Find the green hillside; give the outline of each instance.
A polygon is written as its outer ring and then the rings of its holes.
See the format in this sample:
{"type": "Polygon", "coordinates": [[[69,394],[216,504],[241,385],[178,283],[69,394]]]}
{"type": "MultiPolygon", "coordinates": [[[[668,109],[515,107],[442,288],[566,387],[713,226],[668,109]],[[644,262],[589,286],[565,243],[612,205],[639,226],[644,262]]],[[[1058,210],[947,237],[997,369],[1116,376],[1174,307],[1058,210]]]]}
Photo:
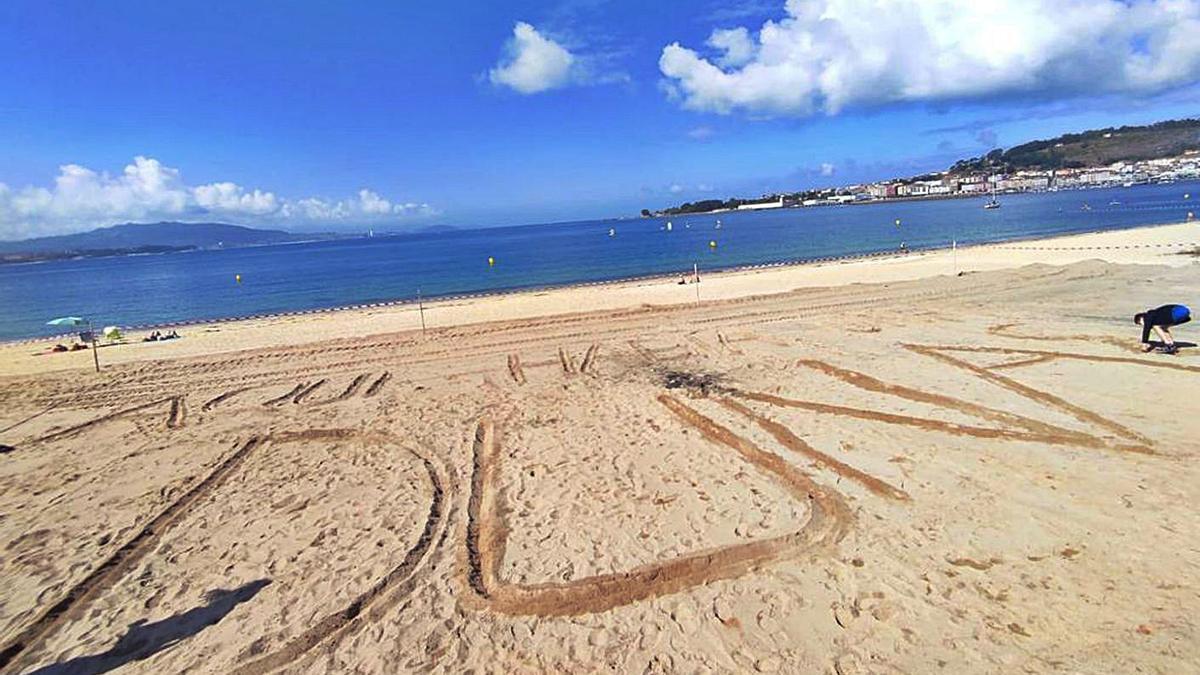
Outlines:
{"type": "Polygon", "coordinates": [[[1161,122],[1147,126],[1131,126],[1101,129],[1063,135],[1053,139],[1033,141],[1005,150],[997,149],[983,156],[959,161],[950,168],[951,173],[998,172],[1032,169],[1082,168],[1108,165],[1118,161],[1131,162],[1179,155],[1188,150],[1200,150],[1200,119],[1185,119],[1161,122]]]}

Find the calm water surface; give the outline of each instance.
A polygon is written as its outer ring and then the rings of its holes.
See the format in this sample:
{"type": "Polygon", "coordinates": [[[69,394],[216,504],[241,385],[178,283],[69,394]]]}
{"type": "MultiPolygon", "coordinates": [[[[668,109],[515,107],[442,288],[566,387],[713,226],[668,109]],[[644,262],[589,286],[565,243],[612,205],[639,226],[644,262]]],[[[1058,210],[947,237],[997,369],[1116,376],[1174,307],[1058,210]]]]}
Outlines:
{"type": "Polygon", "coordinates": [[[975,243],[1183,221],[1189,209],[1200,211],[1200,182],[1005,196],[999,210],[982,210],[983,198],[807,208],[671,218],[673,231],[664,231],[665,219],[614,220],[497,228],[216,251],[0,265],[0,340],[61,333],[44,322],[61,315],[90,316],[97,325],[133,325],[221,318],[414,298],[419,288],[425,297],[520,289],[657,274],[680,274],[697,262],[702,270],[894,250],[903,242],[911,248],[946,246],[952,241],[975,243]]]}

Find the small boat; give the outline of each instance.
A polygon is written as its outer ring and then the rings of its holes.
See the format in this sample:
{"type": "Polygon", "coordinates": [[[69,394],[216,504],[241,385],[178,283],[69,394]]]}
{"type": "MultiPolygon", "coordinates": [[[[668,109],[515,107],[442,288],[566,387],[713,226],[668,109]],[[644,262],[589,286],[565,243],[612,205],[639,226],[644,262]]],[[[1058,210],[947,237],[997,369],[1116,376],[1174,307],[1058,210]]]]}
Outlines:
{"type": "Polygon", "coordinates": [[[1083,203],[1081,207],[1081,210],[1086,211],[1091,211],[1092,209],[1089,204],[1085,203],[1083,203]]]}
{"type": "Polygon", "coordinates": [[[995,209],[1000,208],[1001,205],[996,198],[995,194],[995,190],[993,186],[991,198],[985,204],[983,208],[987,210],[995,209]]]}
{"type": "Polygon", "coordinates": [[[614,237],[615,235],[615,228],[609,228],[608,232],[608,236],[610,237],[614,237]]]}
{"type": "Polygon", "coordinates": [[[665,226],[665,230],[668,232],[671,232],[673,227],[671,221],[668,221],[665,226]]]}
{"type": "Polygon", "coordinates": [[[1121,202],[1115,199],[1114,199],[1110,201],[1108,205],[1111,206],[1120,206],[1121,202]]]}
{"type": "Polygon", "coordinates": [[[721,223],[720,219],[716,219],[715,229],[721,229],[722,224],[721,223]]]}

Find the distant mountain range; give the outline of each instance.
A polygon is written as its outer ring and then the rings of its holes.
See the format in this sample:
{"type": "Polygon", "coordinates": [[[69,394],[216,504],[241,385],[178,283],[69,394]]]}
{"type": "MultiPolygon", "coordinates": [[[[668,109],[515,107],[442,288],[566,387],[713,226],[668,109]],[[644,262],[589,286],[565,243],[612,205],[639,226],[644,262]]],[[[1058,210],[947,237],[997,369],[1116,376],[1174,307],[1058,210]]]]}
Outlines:
{"type": "Polygon", "coordinates": [[[144,253],[155,253],[201,249],[232,248],[294,242],[342,238],[346,235],[328,234],[299,234],[276,230],[259,229],[220,223],[196,223],[160,222],[156,223],[126,223],[75,234],[30,239],[12,242],[0,242],[0,262],[26,262],[81,257],[95,257],[144,253]]]}

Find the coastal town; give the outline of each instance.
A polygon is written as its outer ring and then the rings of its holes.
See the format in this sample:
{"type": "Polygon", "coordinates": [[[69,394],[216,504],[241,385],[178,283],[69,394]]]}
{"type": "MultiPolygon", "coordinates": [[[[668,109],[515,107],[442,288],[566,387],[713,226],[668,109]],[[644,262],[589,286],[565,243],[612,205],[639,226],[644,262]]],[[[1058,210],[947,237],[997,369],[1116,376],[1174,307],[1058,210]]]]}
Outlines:
{"type": "Polygon", "coordinates": [[[1154,183],[1167,183],[1200,178],[1200,151],[1192,150],[1176,156],[1134,161],[1119,161],[1104,166],[1080,168],[1024,169],[1008,172],[964,171],[949,170],[917,176],[789,193],[766,194],[754,199],[706,200],[656,212],[642,211],[644,217],[744,210],[809,207],[894,200],[949,198],[1139,185],[1154,183]]]}

